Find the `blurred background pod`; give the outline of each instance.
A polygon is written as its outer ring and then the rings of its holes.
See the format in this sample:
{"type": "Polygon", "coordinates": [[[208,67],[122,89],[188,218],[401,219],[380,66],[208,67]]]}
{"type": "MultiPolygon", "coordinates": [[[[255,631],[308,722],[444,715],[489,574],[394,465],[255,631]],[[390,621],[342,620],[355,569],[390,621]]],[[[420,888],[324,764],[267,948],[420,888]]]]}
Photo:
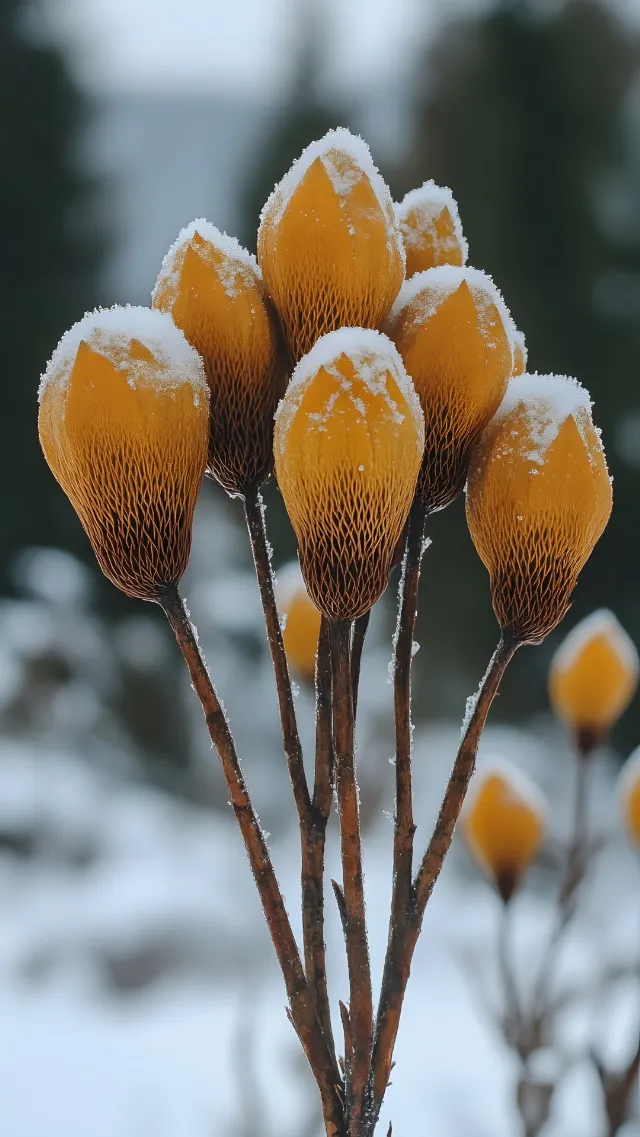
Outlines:
{"type": "Polygon", "coordinates": [[[490,574],[493,608],[501,628],[521,643],[538,643],[564,618],[580,572],[607,524],[612,509],[612,489],[600,436],[592,420],[589,393],[573,378],[524,374],[511,380],[503,402],[473,452],[467,484],[466,512],[473,543],[490,574]]]}
{"type": "Polygon", "coordinates": [[[466,478],[471,449],[503,398],[513,366],[512,338],[513,323],[500,294],[488,276],[477,269],[444,265],[418,274],[404,284],[385,325],[385,330],[394,342],[415,385],[425,417],[425,449],[417,493],[427,512],[444,508],[459,494],[466,478]]]}
{"type": "Polygon", "coordinates": [[[104,574],[128,596],[155,601],[161,588],[178,582],[189,560],[193,514],[205,467],[208,425],[209,395],[201,359],[167,315],[150,309],[116,307],[89,313],[63,336],[47,367],[40,386],[39,436],[46,460],[80,518],[104,574]]]}
{"type": "Polygon", "coordinates": [[[375,166],[366,142],[340,127],[308,146],[275,188],[262,210],[258,235],[258,259],[268,289],[280,316],[288,346],[295,363],[309,351],[320,336],[346,325],[378,329],[396,298],[404,277],[405,253],[389,190],[375,166]]]}
{"type": "Polygon", "coordinates": [[[572,731],[579,753],[586,755],[604,739],[630,703],[637,689],[639,662],[635,646],[613,613],[602,608],[582,620],[571,630],[553,656],[549,672],[549,697],[555,713],[572,731]]]}
{"type": "Polygon", "coordinates": [[[235,239],[221,233],[205,219],[197,219],[183,229],[165,257],[152,294],[153,307],[167,312],[202,357],[211,394],[208,470],[230,494],[244,495],[267,479],[272,467],[273,417],[286,385],[288,366],[275,313],[268,298],[256,260],[235,239]]]}
{"type": "Polygon", "coordinates": [[[297,367],[277,413],[274,441],[276,473],[285,504],[298,541],[301,567],[310,598],[330,620],[352,620],[368,611],[386,589],[393,553],[411,507],[424,446],[423,417],[415,390],[392,343],[382,334],[365,328],[343,328],[322,338],[297,367]]]}
{"type": "Polygon", "coordinates": [[[320,611],[309,597],[300,568],[299,562],[295,560],[278,568],[276,587],[276,599],[279,612],[283,620],[283,639],[285,651],[290,669],[298,678],[308,683],[314,683],[317,650],[321,619],[320,611]]]}
{"type": "Polygon", "coordinates": [[[636,847],[640,849],[640,747],[637,747],[628,758],[621,770],[618,779],[618,802],[621,819],[630,839],[636,847]]]}
{"type": "Polygon", "coordinates": [[[464,237],[457,204],[450,189],[436,184],[433,180],[428,180],[420,187],[408,192],[400,203],[395,205],[396,218],[401,232],[406,255],[406,279],[410,278],[419,272],[444,264],[459,266],[466,265],[468,254],[468,243],[464,237]]]}
{"type": "Polygon", "coordinates": [[[532,780],[510,762],[500,759],[485,765],[475,775],[462,816],[462,831],[473,857],[492,881],[504,902],[508,903],[539,851],[545,834],[547,806],[544,796],[532,780]]]}

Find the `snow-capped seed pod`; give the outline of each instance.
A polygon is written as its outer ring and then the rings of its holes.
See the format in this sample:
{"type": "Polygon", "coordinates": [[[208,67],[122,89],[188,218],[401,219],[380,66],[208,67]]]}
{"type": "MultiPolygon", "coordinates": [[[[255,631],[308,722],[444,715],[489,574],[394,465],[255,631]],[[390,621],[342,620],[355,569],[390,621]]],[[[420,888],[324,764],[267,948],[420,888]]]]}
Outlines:
{"type": "Polygon", "coordinates": [[[590,394],[573,378],[524,374],[512,379],[502,404],[474,450],[467,483],[466,502],[467,521],[475,547],[490,574],[493,607],[500,626],[517,643],[540,643],[565,615],[580,572],[606,526],[612,507],[612,489],[599,432],[592,423],[590,394]]]}
{"type": "Polygon", "coordinates": [[[310,598],[305,585],[298,561],[296,560],[279,569],[277,575],[276,598],[279,612],[284,619],[283,636],[284,647],[290,669],[303,681],[313,684],[321,620],[321,614],[310,598]]]}
{"type": "Polygon", "coordinates": [[[457,204],[450,189],[436,184],[432,179],[406,194],[402,201],[395,206],[396,217],[402,234],[406,255],[406,275],[407,279],[422,271],[444,264],[463,266],[467,263],[468,245],[463,233],[457,204]]]}
{"type": "Polygon", "coordinates": [[[508,902],[538,853],[545,834],[547,807],[546,801],[537,787],[524,773],[507,761],[499,760],[479,770],[475,777],[463,811],[462,828],[468,845],[475,859],[491,879],[504,902],[508,902]]]}
{"type": "Polygon", "coordinates": [[[201,359],[167,314],[140,307],[113,308],[89,313],[63,336],[47,367],[40,386],[39,435],[46,461],[77,512],[104,574],[129,596],[152,601],[179,581],[188,563],[194,507],[205,469],[208,429],[209,395],[201,359]]]}
{"type": "Polygon", "coordinates": [[[262,212],[258,234],[258,258],[267,288],[277,307],[294,363],[310,350],[320,336],[346,325],[378,329],[395,299],[404,278],[405,255],[388,188],[375,167],[366,143],[343,128],[331,131],[320,140],[307,147],[269,197],[262,212]]]}
{"type": "Polygon", "coordinates": [[[586,755],[601,742],[631,701],[638,684],[639,659],[635,646],[612,612],[604,609],[596,611],[576,625],[567,636],[553,657],[549,673],[549,695],[555,713],[571,729],[581,754],[586,755]]]}
{"type": "Polygon", "coordinates": [[[512,334],[513,360],[512,376],[517,376],[526,372],[527,368],[528,351],[524,334],[520,330],[514,329],[512,334]]]}
{"type": "Polygon", "coordinates": [[[620,815],[629,836],[635,845],[640,847],[640,746],[632,752],[623,766],[618,779],[618,799],[620,815]]]}
{"type": "Polygon", "coordinates": [[[415,390],[392,343],[383,335],[371,330],[344,328],[321,338],[309,354],[299,362],[277,414],[274,440],[275,462],[278,483],[298,541],[301,568],[310,597],[321,612],[333,621],[352,620],[368,611],[386,589],[393,553],[412,503],[424,445],[423,417],[415,390]]]}
{"type": "Polygon", "coordinates": [[[152,306],[168,313],[203,359],[211,393],[208,469],[229,494],[243,496],[268,478],[272,465],[273,420],[278,401],[286,387],[287,364],[275,313],[266,292],[255,258],[232,239],[201,218],[184,228],[164,258],[152,295],[152,306]]]}
{"type": "Polygon", "coordinates": [[[471,449],[503,398],[512,369],[511,318],[498,291],[486,274],[473,268],[442,266],[418,274],[404,284],[385,325],[385,330],[400,351],[408,374],[412,376],[425,417],[425,449],[417,493],[427,512],[433,512],[450,504],[462,489],[466,478],[471,449]]]}

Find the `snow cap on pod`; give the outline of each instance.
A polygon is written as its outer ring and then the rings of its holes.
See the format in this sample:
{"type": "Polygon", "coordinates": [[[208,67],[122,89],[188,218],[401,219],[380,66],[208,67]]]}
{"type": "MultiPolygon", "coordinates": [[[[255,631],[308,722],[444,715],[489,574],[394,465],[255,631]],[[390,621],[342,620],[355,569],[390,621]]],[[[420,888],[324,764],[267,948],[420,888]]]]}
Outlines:
{"type": "Polygon", "coordinates": [[[205,466],[208,430],[209,394],[201,359],[167,315],[147,308],[118,307],[89,313],[63,336],[47,367],[40,386],[39,435],[44,455],[53,473],[73,505],[88,536],[103,572],[129,596],[155,601],[164,588],[176,584],[186,568],[190,550],[193,513],[205,466]]]}
{"type": "Polygon", "coordinates": [[[154,308],[167,312],[202,357],[211,394],[208,470],[231,495],[243,495],[263,482],[272,468],[273,415],[286,384],[287,365],[274,311],[266,292],[256,260],[233,238],[223,234],[205,219],[197,219],[183,229],[165,256],[151,297],[154,308]]]}
{"type": "Polygon", "coordinates": [[[275,465],[279,486],[298,541],[300,562],[307,589],[315,605],[331,620],[352,620],[369,610],[386,588],[393,553],[412,504],[424,443],[423,415],[414,388],[392,343],[384,335],[368,329],[344,328],[322,337],[309,354],[300,361],[278,410],[274,439],[275,465]]]}
{"type": "Polygon", "coordinates": [[[367,144],[343,128],[334,130],[306,148],[269,197],[262,212],[258,235],[258,258],[268,290],[277,307],[294,363],[313,347],[318,337],[344,326],[380,327],[392,304],[404,279],[405,255],[388,188],[373,163],[367,144]]]}
{"type": "Polygon", "coordinates": [[[512,379],[499,410],[485,430],[473,454],[469,470],[466,499],[467,520],[474,544],[490,575],[494,611],[502,630],[518,643],[539,643],[560,622],[567,610],[580,572],[607,524],[612,506],[612,489],[599,432],[592,422],[590,394],[573,378],[523,374],[512,379]]]}

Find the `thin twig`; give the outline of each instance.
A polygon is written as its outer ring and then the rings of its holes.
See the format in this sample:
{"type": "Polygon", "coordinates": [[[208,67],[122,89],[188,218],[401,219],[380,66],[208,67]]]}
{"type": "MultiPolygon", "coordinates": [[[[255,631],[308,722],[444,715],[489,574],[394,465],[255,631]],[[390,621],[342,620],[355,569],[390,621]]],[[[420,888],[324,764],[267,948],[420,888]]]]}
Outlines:
{"type": "MultiPolygon", "coordinates": [[[[401,968],[404,951],[405,926],[412,899],[413,844],[415,831],[413,816],[411,758],[412,739],[411,716],[411,675],[415,624],[417,613],[419,583],[426,510],[417,502],[413,507],[409,519],[399,592],[398,618],[395,636],[394,670],[395,766],[396,793],[393,856],[393,882],[388,937],[378,1014],[379,1021],[385,1016],[388,999],[401,968]]],[[[373,1086],[374,1096],[383,1095],[387,1081],[383,1086],[373,1086]]]]}
{"type": "Polygon", "coordinates": [[[275,675],[284,746],[290,778],[301,827],[310,822],[311,802],[304,767],[302,749],[296,719],[291,682],[285,653],[280,619],[275,598],[273,579],[263,513],[264,506],[259,489],[252,489],[245,497],[245,512],[265,619],[268,639],[275,675]]]}
{"type": "Polygon", "coordinates": [[[497,938],[497,953],[499,973],[504,995],[505,1009],[503,1024],[505,1038],[509,1046],[519,1049],[519,1045],[521,1034],[521,1016],[520,999],[514,972],[510,947],[510,938],[511,922],[510,918],[511,902],[501,902],[501,908],[497,938]]]}
{"type": "Polygon", "coordinates": [[[335,1052],[326,974],[326,955],[324,937],[324,865],[326,830],[331,808],[333,792],[333,767],[331,701],[331,663],[329,623],[323,616],[320,631],[316,664],[316,749],[313,799],[309,824],[302,829],[302,906],[303,938],[306,976],[314,995],[317,1011],[330,1052],[335,1062],[335,1052]]]}
{"type": "Polygon", "coordinates": [[[588,843],[587,828],[588,783],[591,764],[587,759],[578,755],[574,764],[575,775],[571,829],[557,896],[554,925],[539,966],[532,1001],[533,1036],[532,1043],[540,1032],[549,1014],[551,993],[557,958],[565,933],[575,913],[575,903],[577,894],[584,877],[587,865],[585,853],[588,843]]]}
{"type": "Polygon", "coordinates": [[[373,1028],[372,988],[366,924],[359,813],[354,754],[354,729],[350,653],[351,628],[348,622],[335,621],[331,628],[333,711],[333,731],[336,785],[341,835],[343,886],[346,914],[346,942],[350,995],[349,1009],[352,1043],[351,1061],[346,1057],[351,1076],[347,1088],[351,1137],[360,1137],[365,1091],[370,1068],[373,1028]]]}
{"type": "Polygon", "coordinates": [[[608,1128],[606,1137],[616,1137],[629,1117],[631,1097],[633,1091],[637,1083],[640,1070],[640,1040],[635,1052],[622,1074],[610,1078],[602,1077],[608,1128]]]}
{"type": "Polygon", "coordinates": [[[394,1046],[414,950],[419,936],[426,907],[443,865],[474,769],[479,740],[490,708],[504,673],[518,646],[511,638],[502,635],[473,704],[464,732],[432,836],[413,884],[411,908],[404,926],[404,942],[397,969],[390,977],[378,1009],[372,1066],[373,1082],[373,1114],[377,1117],[388,1082],[394,1046]]]}
{"type": "Polygon", "coordinates": [[[354,723],[356,719],[362,654],[366,635],[369,627],[371,611],[370,610],[354,621],[352,637],[351,658],[353,713],[354,723]]]}
{"type": "Polygon", "coordinates": [[[212,742],[219,756],[232,806],[241,831],[271,936],[284,978],[289,1004],[288,1011],[320,1090],[327,1134],[331,1137],[344,1137],[343,1113],[337,1090],[339,1078],[316,1014],[314,1000],[306,979],[283,899],[260,824],[249,797],[229,726],[209,674],[186,610],[176,588],[172,586],[159,595],[158,601],[164,610],[189,670],[195,691],[200,701],[212,742]]]}

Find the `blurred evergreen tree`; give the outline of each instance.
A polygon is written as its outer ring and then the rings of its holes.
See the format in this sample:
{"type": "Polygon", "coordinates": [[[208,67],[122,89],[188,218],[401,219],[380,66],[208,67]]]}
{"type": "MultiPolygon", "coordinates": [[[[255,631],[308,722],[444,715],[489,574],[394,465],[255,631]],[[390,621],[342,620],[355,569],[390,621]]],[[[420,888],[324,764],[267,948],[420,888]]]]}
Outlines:
{"type": "Polygon", "coordinates": [[[260,212],[274,186],[284,175],[306,146],[340,124],[353,130],[353,112],[345,106],[329,101],[322,91],[322,78],[328,52],[326,44],[326,14],[321,3],[316,0],[308,0],[298,10],[297,42],[298,46],[293,78],[273,123],[257,153],[252,175],[247,184],[243,204],[242,242],[254,252],[256,248],[256,238],[260,212]]]}
{"type": "MultiPolygon", "coordinates": [[[[416,74],[415,136],[412,154],[393,184],[398,195],[429,177],[454,189],[470,246],[470,263],[489,271],[501,289],[529,346],[529,369],[575,375],[591,390],[615,482],[615,507],[611,524],[584,572],[567,625],[596,606],[611,606],[640,645],[639,537],[636,520],[640,462],[627,466],[615,449],[624,414],[640,410],[636,379],[640,369],[640,320],[628,320],[616,306],[615,286],[625,295],[624,281],[640,283],[640,244],[606,214],[607,186],[629,187],[631,162],[621,125],[640,62],[640,39],[621,24],[613,7],[596,0],[575,0],[544,7],[535,0],[504,0],[489,11],[443,27],[436,43],[431,43],[416,74]]],[[[450,682],[457,660],[467,659],[466,690],[480,672],[496,632],[487,596],[486,573],[472,553],[459,502],[430,523],[437,544],[426,556],[423,616],[427,639],[438,646],[427,670],[441,705],[453,696],[458,706],[462,691],[450,682]],[[467,642],[470,628],[477,642],[467,642]]],[[[561,628],[542,651],[520,654],[509,677],[501,705],[519,713],[546,705],[545,671],[551,649],[564,632],[561,628]]],[[[625,720],[629,732],[640,728],[640,710],[625,720]]],[[[635,216],[639,214],[640,196],[636,187],[635,216]]]]}
{"type": "Polygon", "coordinates": [[[2,346],[0,442],[0,592],[9,587],[11,557],[26,544],[57,545],[89,556],[89,547],[70,505],[47,469],[39,447],[36,424],[38,378],[63,331],[98,301],[96,279],[103,247],[96,186],[81,169],[80,149],[88,108],[57,49],[34,30],[38,12],[28,0],[3,0],[0,10],[0,150],[3,164],[0,179],[0,215],[4,218],[0,267],[0,342],[2,346]]]}

